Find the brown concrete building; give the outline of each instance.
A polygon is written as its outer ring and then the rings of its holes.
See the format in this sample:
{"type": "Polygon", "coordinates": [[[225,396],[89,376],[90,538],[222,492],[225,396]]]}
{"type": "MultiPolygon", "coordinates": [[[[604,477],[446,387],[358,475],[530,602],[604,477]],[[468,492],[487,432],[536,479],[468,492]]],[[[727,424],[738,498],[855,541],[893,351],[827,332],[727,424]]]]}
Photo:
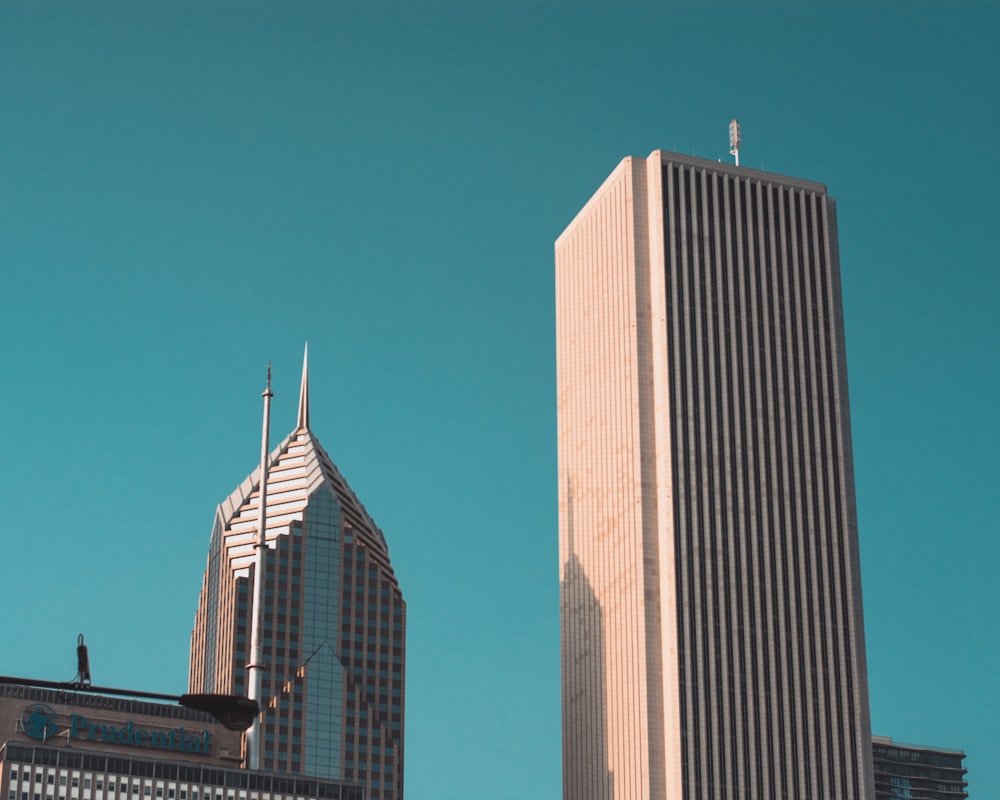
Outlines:
{"type": "Polygon", "coordinates": [[[629,157],[620,163],[556,242],[558,457],[563,704],[563,783],[565,800],[776,800],[856,800],[873,798],[870,726],[835,206],[823,185],[656,150],[648,159],[629,157]]]}
{"type": "MultiPolygon", "coordinates": [[[[267,472],[266,559],[263,599],[263,684],[259,768],[361,784],[367,800],[401,800],[403,794],[406,606],[390,562],[387,541],[310,429],[308,371],[304,365],[297,425],[271,454],[267,472]]],[[[258,467],[217,509],[192,637],[189,686],[192,692],[247,694],[254,570],[254,543],[258,532],[261,473],[258,467]]]]}
{"type": "Polygon", "coordinates": [[[76,692],[37,689],[0,683],[0,798],[7,800],[364,800],[363,789],[354,784],[248,771],[241,768],[241,733],[228,730],[207,714],[173,705],[76,692]]]}

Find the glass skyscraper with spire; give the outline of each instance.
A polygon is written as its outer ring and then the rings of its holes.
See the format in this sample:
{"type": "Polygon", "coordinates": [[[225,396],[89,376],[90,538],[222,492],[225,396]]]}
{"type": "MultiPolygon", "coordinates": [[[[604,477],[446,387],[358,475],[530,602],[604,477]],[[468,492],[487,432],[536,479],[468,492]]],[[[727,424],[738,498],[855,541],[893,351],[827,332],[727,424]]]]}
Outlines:
{"type": "MultiPolygon", "coordinates": [[[[310,429],[308,367],[304,362],[296,428],[271,452],[267,472],[266,539],[268,550],[264,568],[262,717],[259,768],[352,782],[364,787],[366,800],[401,800],[403,793],[406,606],[391,565],[386,540],[310,429]]],[[[255,571],[254,544],[258,531],[261,472],[259,466],[218,507],[213,525],[205,574],[192,634],[189,691],[246,694],[251,635],[251,609],[255,571]]]]}

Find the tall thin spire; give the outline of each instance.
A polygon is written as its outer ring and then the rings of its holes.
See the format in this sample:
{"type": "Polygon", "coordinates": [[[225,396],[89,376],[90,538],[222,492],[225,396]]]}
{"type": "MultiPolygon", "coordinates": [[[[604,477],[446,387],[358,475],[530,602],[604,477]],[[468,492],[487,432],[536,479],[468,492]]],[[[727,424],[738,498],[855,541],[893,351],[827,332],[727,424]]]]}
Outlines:
{"type": "Polygon", "coordinates": [[[308,343],[306,341],[304,355],[299,403],[297,428],[302,429],[309,430],[309,399],[308,376],[308,343]]]}

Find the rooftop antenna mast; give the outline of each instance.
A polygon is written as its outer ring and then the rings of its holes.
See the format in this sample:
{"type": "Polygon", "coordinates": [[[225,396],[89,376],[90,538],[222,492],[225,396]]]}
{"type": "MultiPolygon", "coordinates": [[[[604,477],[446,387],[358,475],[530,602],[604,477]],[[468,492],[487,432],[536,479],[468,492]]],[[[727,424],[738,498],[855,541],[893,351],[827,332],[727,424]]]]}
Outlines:
{"type": "MultiPolygon", "coordinates": [[[[269,362],[267,370],[267,384],[262,396],[264,400],[259,501],[258,535],[255,543],[254,582],[251,629],[251,658],[247,668],[249,681],[249,699],[259,704],[261,699],[263,671],[263,638],[262,633],[265,574],[265,563],[267,550],[266,535],[267,494],[266,489],[269,449],[270,402],[273,395],[271,388],[271,367],[269,362]]],[[[254,770],[259,769],[260,753],[260,717],[258,713],[246,735],[246,749],[247,767],[254,770]]]]}
{"type": "Polygon", "coordinates": [[[741,142],[741,127],[739,121],[734,118],[729,125],[730,155],[735,156],[735,165],[739,167],[739,150],[741,142]]]}

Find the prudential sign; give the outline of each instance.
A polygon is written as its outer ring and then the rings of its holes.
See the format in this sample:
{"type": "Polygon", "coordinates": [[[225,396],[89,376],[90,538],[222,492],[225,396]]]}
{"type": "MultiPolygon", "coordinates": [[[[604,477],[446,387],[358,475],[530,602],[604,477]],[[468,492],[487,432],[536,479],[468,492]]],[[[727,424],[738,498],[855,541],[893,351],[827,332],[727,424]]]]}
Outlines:
{"type": "Polygon", "coordinates": [[[91,722],[81,714],[70,714],[68,726],[59,722],[59,715],[48,705],[36,703],[24,708],[20,716],[21,728],[27,736],[44,742],[58,735],[65,735],[69,740],[97,742],[143,748],[151,748],[183,753],[210,755],[211,735],[207,729],[195,734],[182,728],[154,730],[139,727],[131,719],[119,725],[91,722]]]}

